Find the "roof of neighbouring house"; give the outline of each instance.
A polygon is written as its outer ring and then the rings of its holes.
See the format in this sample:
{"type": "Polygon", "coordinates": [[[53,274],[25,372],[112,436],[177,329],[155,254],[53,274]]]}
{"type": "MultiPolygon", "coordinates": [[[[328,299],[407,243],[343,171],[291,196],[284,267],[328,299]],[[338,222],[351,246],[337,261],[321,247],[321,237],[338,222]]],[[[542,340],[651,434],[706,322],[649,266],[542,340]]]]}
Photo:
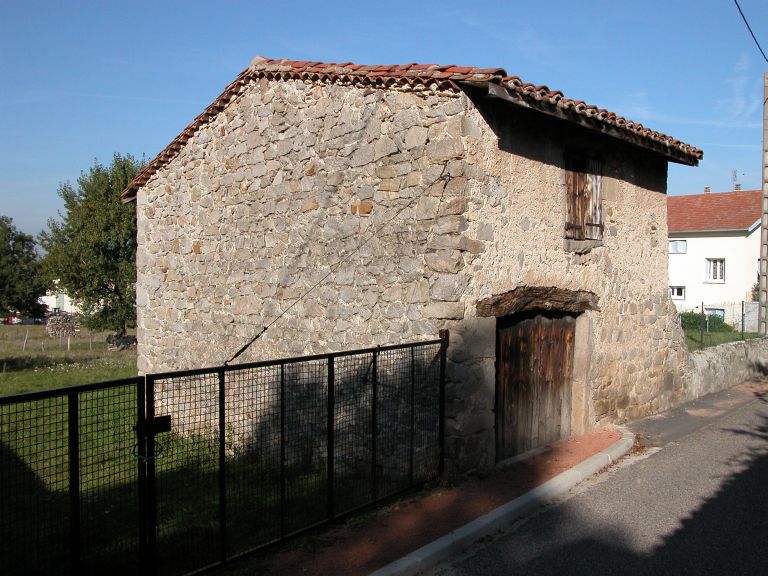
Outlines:
{"type": "Polygon", "coordinates": [[[750,230],[761,217],[761,210],[762,192],[758,190],[750,190],[667,197],[668,229],[669,233],[703,231],[750,230]]]}
{"type": "Polygon", "coordinates": [[[661,154],[669,160],[690,165],[697,165],[704,153],[699,149],[606,110],[579,100],[567,98],[559,91],[523,82],[518,76],[509,76],[503,68],[482,68],[448,65],[444,66],[428,64],[382,65],[361,65],[350,63],[327,63],[304,61],[274,60],[257,57],[204,111],[131,181],[121,195],[124,202],[135,200],[136,191],[149,180],[151,176],[173,159],[191,137],[245,90],[249,83],[259,79],[282,80],[300,79],[309,82],[334,83],[360,87],[423,91],[461,91],[464,84],[487,89],[492,94],[519,106],[536,110],[627,141],[661,154]]]}

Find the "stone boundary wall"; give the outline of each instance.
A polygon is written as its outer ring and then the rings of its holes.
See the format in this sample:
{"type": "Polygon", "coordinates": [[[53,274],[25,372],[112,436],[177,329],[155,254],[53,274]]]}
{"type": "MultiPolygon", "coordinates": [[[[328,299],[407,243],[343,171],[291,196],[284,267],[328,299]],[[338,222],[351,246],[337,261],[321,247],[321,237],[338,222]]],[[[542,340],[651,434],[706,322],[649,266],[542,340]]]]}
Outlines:
{"type": "Polygon", "coordinates": [[[748,340],[728,343],[700,351],[692,352],[690,356],[691,381],[686,400],[692,400],[708,394],[726,389],[764,372],[768,367],[768,338],[757,338],[748,340]]]}

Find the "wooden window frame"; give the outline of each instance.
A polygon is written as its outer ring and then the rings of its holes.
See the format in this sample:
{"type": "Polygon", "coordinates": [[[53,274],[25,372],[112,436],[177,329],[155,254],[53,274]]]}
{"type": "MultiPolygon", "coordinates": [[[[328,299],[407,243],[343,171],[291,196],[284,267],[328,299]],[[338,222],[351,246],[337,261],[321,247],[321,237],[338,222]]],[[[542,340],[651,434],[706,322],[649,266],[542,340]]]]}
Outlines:
{"type": "Polygon", "coordinates": [[[565,158],[566,192],[566,203],[565,236],[566,240],[602,242],[604,234],[604,228],[602,198],[602,192],[603,162],[601,158],[575,153],[567,153],[565,158]]]}

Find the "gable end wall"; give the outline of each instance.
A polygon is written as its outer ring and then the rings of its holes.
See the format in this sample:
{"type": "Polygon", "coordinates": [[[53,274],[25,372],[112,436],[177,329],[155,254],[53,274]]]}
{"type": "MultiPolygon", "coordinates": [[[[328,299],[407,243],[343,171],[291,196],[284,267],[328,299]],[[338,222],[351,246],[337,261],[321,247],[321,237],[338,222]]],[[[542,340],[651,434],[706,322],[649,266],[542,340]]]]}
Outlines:
{"type": "Polygon", "coordinates": [[[599,296],[600,312],[586,312],[577,337],[588,341],[582,361],[584,401],[581,430],[609,422],[618,422],[667,407],[686,394],[685,353],[667,294],[665,185],[666,163],[622,146],[604,146],[606,173],[604,184],[605,244],[583,255],[563,250],[565,179],[562,163],[565,146],[556,129],[531,131],[524,121],[507,123],[463,94],[426,94],[260,80],[189,141],[178,157],[156,174],[138,194],[138,326],[140,371],[151,372],[219,365],[282,312],[286,312],[240,360],[248,361],[434,338],[441,327],[451,328],[448,398],[448,449],[454,471],[485,470],[494,464],[495,318],[476,318],[476,301],[525,285],[592,291],[599,296]],[[322,278],[321,285],[289,311],[290,304],[322,278]]]}

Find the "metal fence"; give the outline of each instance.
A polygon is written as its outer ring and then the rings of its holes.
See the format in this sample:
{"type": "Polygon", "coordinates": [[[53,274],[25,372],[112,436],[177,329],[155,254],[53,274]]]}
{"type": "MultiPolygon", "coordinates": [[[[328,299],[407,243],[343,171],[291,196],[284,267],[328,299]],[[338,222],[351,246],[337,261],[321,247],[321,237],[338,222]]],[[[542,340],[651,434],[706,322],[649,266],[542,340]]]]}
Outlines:
{"type": "Polygon", "coordinates": [[[3,574],[124,573],[188,574],[220,564],[390,497],[437,477],[442,471],[445,363],[448,335],[442,332],[440,340],[225,367],[161,374],[50,391],[0,397],[0,564],[3,574]]]}
{"type": "Polygon", "coordinates": [[[680,312],[680,322],[685,332],[689,349],[700,349],[728,342],[752,338],[757,336],[758,322],[758,303],[745,301],[731,302],[702,303],[698,306],[689,310],[680,312]]]}

